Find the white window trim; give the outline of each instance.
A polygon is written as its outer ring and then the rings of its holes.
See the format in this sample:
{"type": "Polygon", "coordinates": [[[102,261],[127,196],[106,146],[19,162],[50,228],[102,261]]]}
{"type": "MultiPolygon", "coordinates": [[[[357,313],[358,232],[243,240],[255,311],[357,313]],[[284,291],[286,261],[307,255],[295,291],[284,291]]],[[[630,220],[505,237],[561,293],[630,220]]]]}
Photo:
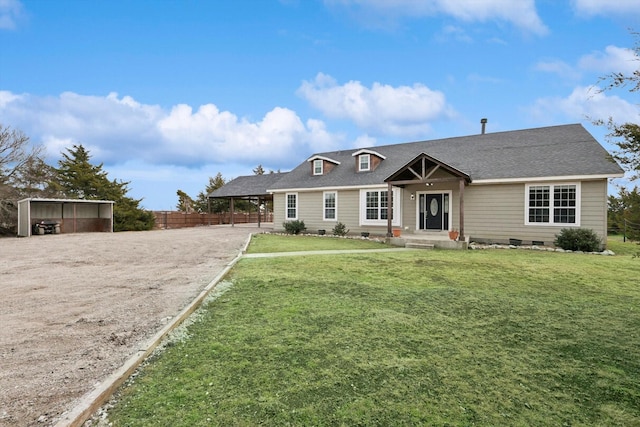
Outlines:
{"type": "Polygon", "coordinates": [[[452,190],[435,190],[433,191],[418,191],[415,193],[416,217],[416,222],[415,229],[418,230],[420,229],[420,211],[419,198],[421,194],[427,195],[428,194],[439,194],[448,195],[448,204],[444,206],[445,212],[448,216],[448,231],[453,231],[453,194],[452,190]]]}
{"type": "Polygon", "coordinates": [[[530,226],[542,226],[565,227],[577,227],[581,226],[581,182],[564,182],[544,183],[540,183],[531,183],[525,185],[525,194],[524,201],[525,205],[524,216],[524,224],[530,226]],[[573,185],[576,189],[575,223],[558,223],[554,222],[554,187],[559,186],[566,186],[569,185],[573,185]],[[529,222],[529,205],[530,187],[539,187],[549,187],[550,195],[549,218],[549,222],[529,222]]]}
{"type": "Polygon", "coordinates": [[[371,155],[367,153],[363,154],[358,155],[358,165],[359,171],[370,171],[371,169],[371,155]],[[367,164],[367,168],[362,168],[362,161],[363,157],[368,159],[367,164]]]}
{"type": "Polygon", "coordinates": [[[317,175],[323,175],[324,165],[324,161],[321,159],[314,159],[313,162],[313,175],[319,176],[317,175]],[[316,170],[316,162],[318,162],[320,166],[320,171],[319,174],[316,170]]]}
{"type": "Polygon", "coordinates": [[[323,194],[322,203],[323,221],[329,221],[336,222],[338,219],[338,195],[337,191],[324,191],[323,194]],[[326,195],[329,194],[334,194],[335,202],[335,218],[327,218],[326,215],[326,195]]]}
{"type": "Polygon", "coordinates": [[[286,193],[285,196],[285,220],[289,221],[290,220],[297,220],[298,218],[299,204],[299,200],[298,193],[286,193]],[[296,203],[295,210],[295,217],[292,218],[288,216],[289,210],[288,204],[289,196],[295,196],[296,203]]]}
{"type": "MultiPolygon", "coordinates": [[[[387,226],[387,219],[377,220],[370,220],[366,218],[366,193],[372,191],[388,191],[388,188],[384,187],[385,188],[369,188],[360,190],[360,226],[387,226]]],[[[400,188],[392,188],[393,200],[393,211],[392,226],[401,226],[402,210],[401,211],[402,201],[402,192],[400,188]]]]}

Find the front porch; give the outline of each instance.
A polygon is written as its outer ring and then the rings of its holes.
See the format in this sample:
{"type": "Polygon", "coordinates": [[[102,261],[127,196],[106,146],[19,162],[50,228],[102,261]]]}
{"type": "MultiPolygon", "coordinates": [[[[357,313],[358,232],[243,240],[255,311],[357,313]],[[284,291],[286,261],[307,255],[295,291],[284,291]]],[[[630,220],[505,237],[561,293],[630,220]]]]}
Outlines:
{"type": "Polygon", "coordinates": [[[426,232],[419,231],[415,232],[402,232],[399,237],[389,237],[388,242],[395,246],[420,249],[432,249],[436,248],[441,249],[468,249],[468,242],[464,240],[451,240],[448,232],[444,231],[440,232],[426,232]]]}
{"type": "Polygon", "coordinates": [[[465,187],[471,182],[471,178],[466,174],[440,161],[422,153],[399,169],[385,180],[388,186],[388,194],[391,194],[394,187],[402,189],[402,222],[396,226],[402,226],[401,237],[393,237],[394,228],[392,222],[393,205],[395,201],[391,197],[388,205],[387,226],[387,234],[392,244],[405,247],[463,249],[467,247],[464,218],[464,197],[465,187]],[[454,231],[459,235],[454,238],[449,237],[449,231],[454,231]]]}

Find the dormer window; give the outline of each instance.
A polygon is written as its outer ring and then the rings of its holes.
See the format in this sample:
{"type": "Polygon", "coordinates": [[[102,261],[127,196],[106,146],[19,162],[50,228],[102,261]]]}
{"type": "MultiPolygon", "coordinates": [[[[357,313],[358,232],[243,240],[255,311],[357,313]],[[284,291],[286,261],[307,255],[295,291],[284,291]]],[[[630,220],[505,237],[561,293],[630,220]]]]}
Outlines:
{"type": "Polygon", "coordinates": [[[340,164],[340,162],[325,156],[315,155],[307,160],[311,166],[311,174],[315,176],[321,176],[330,173],[333,168],[340,164]]]}
{"type": "Polygon", "coordinates": [[[379,153],[375,151],[367,149],[362,149],[353,153],[352,155],[356,160],[356,164],[357,172],[366,172],[375,170],[386,157],[379,153]]]}
{"type": "Polygon", "coordinates": [[[359,157],[359,171],[369,171],[370,169],[370,154],[361,154],[359,157]]]}

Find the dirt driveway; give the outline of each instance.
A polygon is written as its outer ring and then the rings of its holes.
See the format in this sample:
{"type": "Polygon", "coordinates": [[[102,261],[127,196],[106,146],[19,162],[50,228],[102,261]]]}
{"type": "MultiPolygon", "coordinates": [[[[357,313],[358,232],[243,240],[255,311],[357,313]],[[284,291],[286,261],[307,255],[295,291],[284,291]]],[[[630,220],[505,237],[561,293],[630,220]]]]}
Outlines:
{"type": "Polygon", "coordinates": [[[69,234],[0,239],[0,426],[47,426],[55,424],[64,412],[72,409],[76,401],[122,365],[136,350],[193,300],[238,253],[250,234],[266,230],[244,225],[235,227],[221,226],[142,232],[69,234]]]}

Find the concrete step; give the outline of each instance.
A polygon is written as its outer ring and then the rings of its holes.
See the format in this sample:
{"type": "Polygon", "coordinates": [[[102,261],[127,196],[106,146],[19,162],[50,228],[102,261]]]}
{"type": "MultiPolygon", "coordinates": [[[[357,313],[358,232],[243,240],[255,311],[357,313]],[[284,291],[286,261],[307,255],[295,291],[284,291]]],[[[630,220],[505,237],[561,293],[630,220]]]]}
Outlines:
{"type": "Polygon", "coordinates": [[[414,242],[406,242],[405,245],[406,248],[425,249],[434,249],[434,244],[430,243],[426,243],[418,242],[412,241],[414,242]]]}

